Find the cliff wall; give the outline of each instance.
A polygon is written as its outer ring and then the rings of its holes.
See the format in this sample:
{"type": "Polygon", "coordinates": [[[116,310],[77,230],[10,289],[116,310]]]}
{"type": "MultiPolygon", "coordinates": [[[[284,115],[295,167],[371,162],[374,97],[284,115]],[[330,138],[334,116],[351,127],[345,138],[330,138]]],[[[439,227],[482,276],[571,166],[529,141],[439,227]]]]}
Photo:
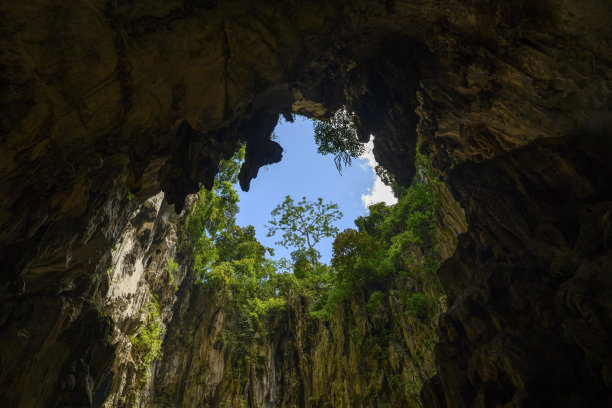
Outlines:
{"type": "Polygon", "coordinates": [[[436,341],[435,323],[444,305],[444,297],[438,297],[433,314],[427,317],[412,315],[406,311],[405,298],[414,290],[423,288],[412,279],[395,276],[382,289],[383,296],[375,302],[368,302],[372,290],[359,292],[332,315],[328,321],[309,316],[309,299],[295,292],[286,293],[285,297],[288,301],[285,310],[254,322],[233,306],[228,292],[200,284],[191,287],[170,326],[163,348],[163,356],[155,371],[153,393],[144,406],[219,407],[386,407],[394,406],[421,407],[419,393],[424,381],[436,372],[433,356],[433,347],[436,341]]]}

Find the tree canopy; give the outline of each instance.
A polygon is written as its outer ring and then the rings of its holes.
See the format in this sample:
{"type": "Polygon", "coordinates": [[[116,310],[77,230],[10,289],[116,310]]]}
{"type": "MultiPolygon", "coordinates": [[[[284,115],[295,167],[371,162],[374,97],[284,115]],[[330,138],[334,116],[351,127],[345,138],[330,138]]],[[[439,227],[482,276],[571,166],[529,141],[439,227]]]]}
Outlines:
{"type": "Polygon", "coordinates": [[[314,121],[314,127],[315,141],[318,146],[318,152],[324,155],[331,154],[335,156],[334,160],[337,170],[341,173],[343,166],[350,166],[353,158],[360,156],[365,152],[365,146],[358,140],[354,114],[345,108],[342,108],[335,112],[333,116],[328,120],[324,121],[314,121]]]}
{"type": "MultiPolygon", "coordinates": [[[[267,235],[282,234],[277,244],[292,250],[292,260],[273,260],[266,256],[273,251],[266,248],[257,240],[253,226],[240,227],[235,224],[239,198],[234,186],[244,151],[240,151],[230,160],[221,164],[219,173],[211,190],[202,189],[186,224],[187,233],[193,244],[193,266],[197,281],[228,293],[236,308],[252,328],[260,317],[284,309],[287,294],[297,292],[309,299],[311,315],[317,318],[328,318],[342,304],[357,292],[365,293],[383,288],[389,274],[396,274],[407,277],[429,276],[440,262],[433,230],[433,201],[424,167],[420,167],[414,182],[409,188],[397,188],[399,202],[391,206],[381,203],[370,205],[368,214],[355,219],[357,230],[349,229],[342,232],[333,224],[343,216],[336,204],[322,199],[310,200],[303,196],[299,202],[288,196],[272,210],[267,235]],[[320,262],[317,247],[321,239],[334,237],[332,260],[330,266],[320,262]]],[[[435,302],[432,296],[420,291],[406,295],[406,312],[426,320],[435,302]]]]}
{"type": "Polygon", "coordinates": [[[217,253],[215,245],[215,241],[228,232],[232,230],[235,224],[235,218],[238,211],[239,196],[234,187],[236,182],[241,163],[244,158],[245,151],[243,147],[229,160],[220,162],[219,170],[211,190],[201,188],[198,193],[198,197],[186,222],[186,230],[194,249],[194,268],[197,274],[203,274],[217,258],[217,253]]]}
{"type": "Polygon", "coordinates": [[[295,258],[305,254],[312,259],[318,258],[315,246],[321,239],[335,236],[340,230],[332,223],[342,218],[342,214],[335,203],[325,203],[321,197],[312,202],[304,197],[297,204],[288,194],[283,202],[278,204],[271,212],[272,219],[267,223],[269,237],[274,236],[278,230],[282,232],[282,240],[275,243],[288,249],[295,248],[295,258]]]}

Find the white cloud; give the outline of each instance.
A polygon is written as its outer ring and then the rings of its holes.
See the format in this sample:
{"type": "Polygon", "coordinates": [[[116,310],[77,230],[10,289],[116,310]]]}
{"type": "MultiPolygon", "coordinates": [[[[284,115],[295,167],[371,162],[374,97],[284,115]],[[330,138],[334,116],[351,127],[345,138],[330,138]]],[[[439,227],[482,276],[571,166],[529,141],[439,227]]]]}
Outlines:
{"type": "MultiPolygon", "coordinates": [[[[369,205],[380,202],[384,202],[389,205],[395,204],[397,200],[393,194],[392,189],[384,184],[377,174],[372,188],[368,188],[368,194],[362,194],[361,199],[366,209],[369,205]]],[[[359,158],[366,159],[361,161],[360,165],[366,167],[370,167],[373,173],[377,164],[373,152],[373,135],[365,146],[367,151],[359,158]]]]}

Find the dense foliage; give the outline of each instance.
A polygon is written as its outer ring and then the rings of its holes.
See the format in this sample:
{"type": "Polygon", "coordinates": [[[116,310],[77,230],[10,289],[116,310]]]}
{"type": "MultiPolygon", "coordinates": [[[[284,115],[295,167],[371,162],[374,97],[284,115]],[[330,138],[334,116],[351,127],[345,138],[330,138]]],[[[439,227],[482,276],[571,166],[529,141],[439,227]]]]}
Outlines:
{"type": "Polygon", "coordinates": [[[193,248],[193,266],[197,282],[215,287],[226,292],[234,304],[236,313],[243,315],[251,326],[255,323],[251,321],[284,309],[285,301],[276,294],[275,277],[278,269],[274,261],[266,257],[266,253],[270,251],[257,241],[254,227],[248,226],[243,228],[235,225],[235,218],[238,211],[239,197],[235,187],[241,162],[245,156],[242,148],[232,159],[222,162],[212,190],[201,189],[196,203],[186,222],[186,229],[193,248]]]}
{"type": "MultiPolygon", "coordinates": [[[[285,303],[283,294],[298,292],[310,299],[311,316],[328,319],[337,306],[348,300],[356,291],[377,287],[390,274],[418,277],[432,274],[440,261],[433,230],[433,202],[422,164],[410,188],[395,188],[399,195],[397,204],[391,206],[381,203],[370,205],[368,214],[355,220],[356,229],[348,229],[339,233],[334,224],[342,215],[336,204],[324,202],[321,198],[311,202],[304,197],[298,202],[288,196],[273,209],[268,226],[268,237],[280,231],[283,238],[276,243],[293,250],[291,260],[274,261],[266,256],[272,252],[257,241],[253,226],[241,227],[235,225],[235,216],[238,210],[238,195],[234,188],[240,163],[244,155],[243,149],[230,160],[222,163],[212,190],[202,189],[186,226],[194,248],[194,269],[199,282],[226,290],[242,312],[255,318],[282,310],[285,303]],[[322,238],[335,236],[331,266],[320,263],[316,246],[322,238]]],[[[437,302],[430,296],[420,292],[406,294],[405,306],[407,314],[426,320],[437,302]]]]}
{"type": "Polygon", "coordinates": [[[239,196],[234,186],[237,181],[238,174],[245,152],[244,147],[232,157],[232,159],[221,162],[212,190],[203,188],[199,191],[197,200],[186,222],[186,231],[193,249],[194,267],[198,279],[202,279],[204,275],[216,261],[218,257],[217,241],[233,229],[238,209],[239,196]]]}
{"type": "MultiPolygon", "coordinates": [[[[368,215],[359,217],[355,221],[358,230],[348,229],[337,235],[333,245],[333,257],[331,262],[334,272],[326,288],[320,295],[312,310],[315,317],[328,317],[337,305],[345,301],[359,288],[377,287],[377,283],[391,273],[422,277],[426,274],[435,281],[434,271],[439,263],[439,252],[435,242],[433,226],[433,202],[429,188],[424,178],[417,178],[413,184],[400,196],[397,204],[389,206],[384,203],[370,205],[368,215]]],[[[420,302],[419,306],[425,304],[428,310],[424,317],[429,316],[431,310],[435,305],[435,300],[421,292],[428,302],[420,302]]],[[[407,294],[411,300],[406,305],[409,315],[414,308],[414,299],[407,294]]],[[[420,312],[417,317],[421,317],[425,314],[420,312]]]]}

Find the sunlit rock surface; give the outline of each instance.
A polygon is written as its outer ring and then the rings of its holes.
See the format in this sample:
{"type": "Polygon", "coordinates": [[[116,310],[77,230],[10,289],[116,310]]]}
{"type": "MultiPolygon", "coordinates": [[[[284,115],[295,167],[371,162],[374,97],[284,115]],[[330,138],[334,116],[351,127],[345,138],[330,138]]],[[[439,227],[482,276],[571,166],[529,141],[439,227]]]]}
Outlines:
{"type": "Polygon", "coordinates": [[[252,406],[265,407],[352,407],[385,406],[421,407],[419,392],[425,380],[436,372],[432,348],[437,340],[434,323],[446,300],[439,296],[435,314],[427,322],[405,314],[402,295],[411,290],[423,290],[426,283],[405,277],[393,276],[384,286],[385,296],[375,308],[365,306],[369,293],[361,290],[326,321],[309,316],[308,300],[296,293],[290,296],[285,310],[259,322],[261,328],[257,329],[233,308],[226,292],[214,286],[194,285],[184,289],[164,343],[163,356],[157,365],[153,379],[153,391],[144,406],[209,407],[227,406],[232,407],[252,406]]]}
{"type": "Polygon", "coordinates": [[[144,379],[150,377],[150,367],[142,362],[143,357],[133,343],[135,338],[151,318],[152,308],[158,313],[162,336],[166,325],[172,318],[172,308],[176,300],[175,293],[185,276],[185,268],[171,265],[177,257],[177,245],[181,234],[179,230],[185,220],[186,211],[177,216],[173,207],[164,201],[163,192],[145,202],[133,216],[111,250],[111,259],[103,282],[108,288],[103,298],[102,312],[108,315],[114,324],[114,330],[108,341],[115,347],[115,356],[113,366],[94,396],[93,405],[98,406],[104,401],[104,407],[133,406],[141,399],[148,383],[144,379]]]}

